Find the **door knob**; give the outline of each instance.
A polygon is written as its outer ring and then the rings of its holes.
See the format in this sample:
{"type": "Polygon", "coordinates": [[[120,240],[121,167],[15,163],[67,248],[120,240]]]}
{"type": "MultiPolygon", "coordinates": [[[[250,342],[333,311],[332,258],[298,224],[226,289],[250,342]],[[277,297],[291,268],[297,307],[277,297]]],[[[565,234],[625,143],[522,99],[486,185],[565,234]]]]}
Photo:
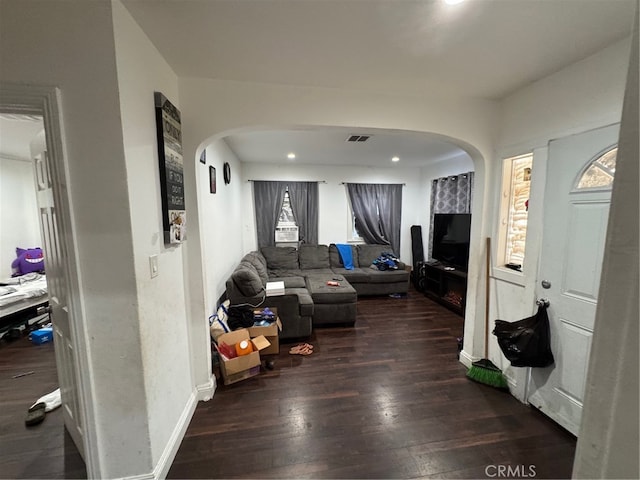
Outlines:
{"type": "Polygon", "coordinates": [[[551,282],[550,282],[546,280],[542,280],[541,284],[544,289],[548,289],[551,288],[551,282]]]}

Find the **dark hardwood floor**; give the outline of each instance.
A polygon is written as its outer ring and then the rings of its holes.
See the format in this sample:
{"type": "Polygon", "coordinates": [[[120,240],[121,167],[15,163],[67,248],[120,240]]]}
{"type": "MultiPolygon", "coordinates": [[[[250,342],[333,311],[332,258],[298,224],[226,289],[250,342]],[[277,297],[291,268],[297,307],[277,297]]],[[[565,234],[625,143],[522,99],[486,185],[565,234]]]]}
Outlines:
{"type": "Polygon", "coordinates": [[[27,409],[40,397],[58,388],[58,384],[53,344],[33,345],[25,336],[9,343],[5,339],[0,341],[0,478],[86,478],[86,471],[84,463],[64,426],[61,407],[48,413],[43,423],[28,428],[24,422],[27,409]],[[29,372],[33,374],[14,377],[29,372]]]}
{"type": "MultiPolygon", "coordinates": [[[[536,478],[570,478],[576,439],[538,412],[522,404],[508,394],[469,381],[456,358],[456,338],[462,335],[462,319],[413,290],[407,298],[361,298],[358,303],[358,320],[355,328],[316,329],[310,341],[315,347],[312,356],[288,355],[289,345],[283,345],[273,371],[266,371],[259,376],[227,387],[220,384],[212,401],[199,404],[168,476],[173,478],[485,478],[508,465],[531,478],[532,468],[536,478]]],[[[41,425],[28,428],[23,424],[26,410],[38,397],[57,388],[53,344],[34,346],[25,337],[10,343],[0,340],[0,478],[87,478],[83,462],[63,426],[61,408],[49,413],[41,425]],[[32,371],[31,375],[16,378],[12,376],[32,371]]]]}
{"type": "Polygon", "coordinates": [[[288,355],[289,345],[282,345],[273,370],[230,386],[220,384],[212,401],[199,404],[169,473],[169,478],[474,478],[503,477],[570,478],[575,448],[575,438],[537,411],[522,404],[508,394],[468,380],[465,369],[456,359],[456,338],[462,335],[463,319],[412,290],[407,298],[362,298],[358,300],[358,318],[355,328],[317,328],[309,342],[315,346],[311,356],[288,355]]]}

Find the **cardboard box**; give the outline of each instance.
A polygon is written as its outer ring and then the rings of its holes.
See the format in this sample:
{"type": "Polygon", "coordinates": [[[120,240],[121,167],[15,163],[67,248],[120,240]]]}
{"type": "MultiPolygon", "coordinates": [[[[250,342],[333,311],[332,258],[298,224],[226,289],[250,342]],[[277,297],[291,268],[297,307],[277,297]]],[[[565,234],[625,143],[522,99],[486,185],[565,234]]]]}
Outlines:
{"type": "Polygon", "coordinates": [[[34,331],[30,333],[32,343],[38,345],[53,341],[53,329],[50,327],[45,327],[34,331]]]}
{"type": "Polygon", "coordinates": [[[266,297],[284,295],[285,291],[284,281],[277,281],[273,282],[267,282],[266,287],[266,297]]]}
{"type": "MultiPolygon", "coordinates": [[[[282,329],[282,323],[276,315],[276,321],[268,326],[254,326],[248,328],[249,332],[251,338],[263,336],[270,342],[270,346],[260,351],[261,355],[279,355],[279,333],[282,329]]],[[[275,312],[275,309],[271,309],[275,312]]]]}
{"type": "MultiPolygon", "coordinates": [[[[260,351],[270,346],[269,341],[263,336],[259,336],[251,340],[254,346],[254,351],[249,354],[226,360],[221,358],[220,366],[224,384],[227,385],[252,377],[259,374],[261,362],[260,357],[260,351]]],[[[250,335],[248,329],[241,329],[223,334],[218,337],[218,343],[224,342],[228,345],[233,346],[237,343],[243,340],[250,340],[250,335]]]]}

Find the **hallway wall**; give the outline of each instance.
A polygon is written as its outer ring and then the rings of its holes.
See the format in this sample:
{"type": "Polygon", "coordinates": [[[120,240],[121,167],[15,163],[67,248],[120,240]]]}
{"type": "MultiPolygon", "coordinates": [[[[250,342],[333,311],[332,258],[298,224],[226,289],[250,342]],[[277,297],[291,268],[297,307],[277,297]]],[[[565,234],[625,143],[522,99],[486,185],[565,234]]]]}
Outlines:
{"type": "MultiPolygon", "coordinates": [[[[148,424],[152,468],[158,471],[168,470],[173,455],[195,407],[195,398],[191,367],[189,322],[186,305],[184,252],[183,245],[165,245],[163,235],[158,153],[153,91],[162,92],[179,110],[178,83],[176,75],[121,4],[117,1],[113,6],[114,33],[125,161],[124,175],[127,181],[133,244],[133,264],[136,279],[138,324],[146,401],[146,416],[148,424]],[[152,254],[158,256],[158,275],[151,279],[149,258],[152,254]]],[[[187,240],[189,236],[189,215],[187,211],[187,240]]]]}

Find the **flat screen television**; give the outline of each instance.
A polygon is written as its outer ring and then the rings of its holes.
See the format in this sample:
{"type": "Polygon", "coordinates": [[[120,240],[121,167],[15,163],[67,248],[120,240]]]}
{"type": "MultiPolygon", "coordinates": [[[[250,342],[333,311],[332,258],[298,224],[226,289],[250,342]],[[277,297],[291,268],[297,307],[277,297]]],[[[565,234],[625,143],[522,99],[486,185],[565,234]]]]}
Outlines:
{"type": "Polygon", "coordinates": [[[432,255],[433,259],[440,261],[444,265],[453,267],[460,270],[467,271],[468,266],[470,238],[471,214],[434,214],[432,255]]]}

